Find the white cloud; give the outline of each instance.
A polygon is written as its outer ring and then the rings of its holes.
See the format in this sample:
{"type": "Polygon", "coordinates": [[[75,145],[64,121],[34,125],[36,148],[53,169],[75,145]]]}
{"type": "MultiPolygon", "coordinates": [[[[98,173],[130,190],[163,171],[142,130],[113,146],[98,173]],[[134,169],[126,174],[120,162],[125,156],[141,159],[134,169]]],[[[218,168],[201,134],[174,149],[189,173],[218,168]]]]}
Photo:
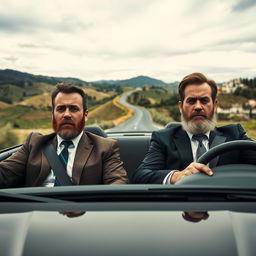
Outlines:
{"type": "Polygon", "coordinates": [[[235,0],[183,0],[179,1],[169,0],[145,0],[141,1],[133,0],[75,0],[71,1],[43,0],[2,0],[0,8],[0,31],[1,43],[0,62],[1,68],[11,68],[38,74],[77,77],[88,81],[104,79],[124,79],[138,75],[148,75],[169,82],[180,79],[186,74],[196,71],[206,72],[219,81],[239,77],[256,77],[255,62],[256,26],[255,5],[249,0],[245,3],[235,0]]]}

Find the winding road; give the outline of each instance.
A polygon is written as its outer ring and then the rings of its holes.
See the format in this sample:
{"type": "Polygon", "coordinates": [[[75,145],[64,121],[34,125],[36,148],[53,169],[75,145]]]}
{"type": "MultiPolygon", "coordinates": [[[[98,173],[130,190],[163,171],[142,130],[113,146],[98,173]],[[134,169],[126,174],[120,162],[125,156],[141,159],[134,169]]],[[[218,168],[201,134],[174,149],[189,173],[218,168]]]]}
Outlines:
{"type": "Polygon", "coordinates": [[[125,122],[115,127],[108,130],[108,131],[112,132],[121,131],[148,131],[157,130],[161,127],[159,127],[153,124],[151,116],[149,112],[149,111],[144,108],[138,106],[132,105],[127,102],[127,98],[130,94],[134,92],[133,90],[132,92],[128,92],[123,94],[120,99],[120,103],[130,108],[134,109],[134,113],[133,117],[129,119],[125,122]]]}

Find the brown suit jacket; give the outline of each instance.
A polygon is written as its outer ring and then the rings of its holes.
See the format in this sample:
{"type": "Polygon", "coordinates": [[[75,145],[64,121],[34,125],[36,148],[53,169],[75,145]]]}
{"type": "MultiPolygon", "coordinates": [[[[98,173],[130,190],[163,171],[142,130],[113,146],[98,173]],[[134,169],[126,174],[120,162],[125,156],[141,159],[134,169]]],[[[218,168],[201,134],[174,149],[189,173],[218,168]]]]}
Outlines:
{"type": "MultiPolygon", "coordinates": [[[[73,165],[72,176],[73,183],[77,185],[113,184],[124,184],[128,182],[126,171],[124,170],[122,160],[121,162],[117,142],[114,140],[101,137],[85,131],[78,145],[73,165]]],[[[57,144],[56,133],[54,133],[47,135],[42,135],[38,133],[31,133],[22,147],[15,153],[7,159],[1,162],[0,163],[0,188],[12,187],[37,186],[41,186],[49,174],[51,169],[48,161],[42,151],[43,146],[47,143],[52,143],[55,149],[57,144]]]]}

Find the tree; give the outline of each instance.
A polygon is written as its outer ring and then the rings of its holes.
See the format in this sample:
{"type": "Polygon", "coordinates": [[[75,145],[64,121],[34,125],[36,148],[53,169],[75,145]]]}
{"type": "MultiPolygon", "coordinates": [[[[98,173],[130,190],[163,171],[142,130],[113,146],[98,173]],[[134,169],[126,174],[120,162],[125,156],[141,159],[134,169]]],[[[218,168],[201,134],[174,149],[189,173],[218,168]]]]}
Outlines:
{"type": "Polygon", "coordinates": [[[179,122],[180,120],[180,113],[178,105],[173,105],[175,106],[170,106],[169,109],[170,116],[176,121],[179,122]]]}
{"type": "Polygon", "coordinates": [[[179,100],[179,95],[175,93],[173,94],[168,98],[166,99],[162,99],[160,102],[160,106],[174,106],[178,104],[179,100]]]}

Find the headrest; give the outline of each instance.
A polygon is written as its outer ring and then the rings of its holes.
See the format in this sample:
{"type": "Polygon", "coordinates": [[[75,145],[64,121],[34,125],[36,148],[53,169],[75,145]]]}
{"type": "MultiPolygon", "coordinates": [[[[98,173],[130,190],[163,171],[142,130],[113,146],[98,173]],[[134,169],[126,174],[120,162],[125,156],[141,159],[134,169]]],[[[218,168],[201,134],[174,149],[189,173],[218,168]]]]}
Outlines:
{"type": "Polygon", "coordinates": [[[85,131],[92,133],[99,136],[104,137],[105,137],[106,139],[107,135],[101,127],[95,126],[86,126],[85,129],[85,131]]]}
{"type": "Polygon", "coordinates": [[[179,122],[170,122],[172,123],[168,123],[165,127],[166,128],[173,128],[181,126],[181,123],[179,122]]]}

